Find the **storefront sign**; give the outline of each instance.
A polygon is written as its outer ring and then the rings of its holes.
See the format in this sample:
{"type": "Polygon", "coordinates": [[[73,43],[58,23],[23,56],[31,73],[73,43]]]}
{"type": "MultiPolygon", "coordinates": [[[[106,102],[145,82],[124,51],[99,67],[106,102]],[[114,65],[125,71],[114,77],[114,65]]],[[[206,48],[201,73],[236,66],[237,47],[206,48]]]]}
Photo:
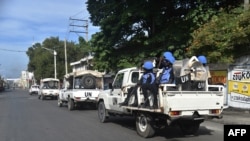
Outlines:
{"type": "Polygon", "coordinates": [[[228,89],[229,95],[232,91],[233,92],[244,95],[249,96],[250,96],[250,82],[246,82],[234,81],[228,81],[228,89]]]}
{"type": "Polygon", "coordinates": [[[238,93],[231,92],[230,96],[230,100],[233,101],[243,103],[250,104],[250,96],[243,95],[238,93]]]}

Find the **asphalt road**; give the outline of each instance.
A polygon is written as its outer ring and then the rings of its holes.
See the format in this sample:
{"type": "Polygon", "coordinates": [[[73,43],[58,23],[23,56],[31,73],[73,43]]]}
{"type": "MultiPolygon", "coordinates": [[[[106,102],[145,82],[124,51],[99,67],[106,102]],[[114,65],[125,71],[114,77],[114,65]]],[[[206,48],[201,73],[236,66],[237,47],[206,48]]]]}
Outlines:
{"type": "Polygon", "coordinates": [[[159,131],[154,137],[147,139],[140,137],[136,132],[134,119],[130,117],[117,117],[111,118],[109,122],[105,123],[100,123],[97,114],[97,110],[86,108],[78,110],[70,111],[65,107],[57,107],[57,100],[39,100],[37,95],[29,95],[27,90],[14,89],[16,90],[9,90],[0,93],[0,141],[119,141],[166,141],[164,140],[173,141],[214,141],[223,141],[223,124],[221,123],[210,121],[206,121],[202,123],[196,136],[184,136],[181,132],[178,127],[170,127],[164,130],[159,131]]]}

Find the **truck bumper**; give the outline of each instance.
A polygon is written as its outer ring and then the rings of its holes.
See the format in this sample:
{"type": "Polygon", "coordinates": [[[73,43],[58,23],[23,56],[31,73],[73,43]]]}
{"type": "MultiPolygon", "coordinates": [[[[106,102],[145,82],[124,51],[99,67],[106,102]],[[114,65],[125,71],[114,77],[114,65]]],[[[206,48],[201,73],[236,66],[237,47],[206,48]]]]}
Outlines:
{"type": "Polygon", "coordinates": [[[84,97],[76,98],[75,96],[74,101],[77,102],[84,102],[97,103],[97,98],[92,98],[86,97],[88,98],[84,97]]]}

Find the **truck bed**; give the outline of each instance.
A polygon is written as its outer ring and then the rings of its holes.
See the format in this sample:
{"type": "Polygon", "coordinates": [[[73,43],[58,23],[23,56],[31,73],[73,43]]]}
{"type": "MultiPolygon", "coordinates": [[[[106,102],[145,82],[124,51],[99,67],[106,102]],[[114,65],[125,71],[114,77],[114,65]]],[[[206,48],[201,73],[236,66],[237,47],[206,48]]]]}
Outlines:
{"type": "MultiPolygon", "coordinates": [[[[189,116],[193,116],[195,112],[197,115],[201,116],[216,117],[218,118],[221,114],[223,110],[224,100],[224,95],[223,91],[159,91],[158,100],[159,109],[142,108],[138,107],[124,106],[124,108],[129,110],[144,111],[160,113],[167,115],[171,117],[189,116]]],[[[141,93],[138,95],[139,101],[140,104],[143,100],[143,96],[141,93]]]]}
{"type": "Polygon", "coordinates": [[[220,92],[204,92],[206,91],[201,92],[187,91],[177,92],[173,92],[169,91],[171,92],[166,92],[166,93],[163,97],[163,102],[162,100],[163,105],[160,107],[167,107],[172,110],[183,110],[206,109],[210,109],[223,108],[223,94],[220,92]]]}

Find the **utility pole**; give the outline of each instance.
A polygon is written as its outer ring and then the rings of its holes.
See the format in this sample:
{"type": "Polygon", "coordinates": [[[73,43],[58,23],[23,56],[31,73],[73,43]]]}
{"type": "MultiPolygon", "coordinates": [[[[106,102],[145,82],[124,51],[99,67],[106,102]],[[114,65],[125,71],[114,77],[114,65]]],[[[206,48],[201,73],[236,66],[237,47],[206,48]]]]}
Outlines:
{"type": "MultiPolygon", "coordinates": [[[[82,33],[86,34],[86,42],[88,42],[88,20],[78,19],[76,19],[70,18],[70,22],[71,21],[69,26],[73,28],[69,31],[71,32],[78,33],[82,33]]],[[[65,44],[65,64],[66,62],[67,64],[67,60],[66,53],[67,55],[66,46],[66,41],[65,44]]],[[[67,66],[67,65],[66,63],[65,66],[66,68],[67,66]]],[[[65,71],[67,72],[67,67],[66,69],[65,71]]],[[[90,52],[89,55],[90,57],[90,52]]]]}
{"type": "MultiPolygon", "coordinates": [[[[81,33],[85,33],[86,35],[86,42],[88,42],[88,20],[79,19],[75,19],[71,18],[69,20],[71,21],[69,26],[73,28],[68,32],[81,33]],[[83,27],[84,29],[84,30],[82,29],[83,27]]],[[[65,71],[66,75],[68,73],[67,60],[67,51],[66,38],[65,40],[65,44],[64,42],[65,50],[65,71]]]]}
{"type": "Polygon", "coordinates": [[[79,33],[85,33],[86,35],[86,42],[88,42],[88,20],[78,19],[69,18],[71,19],[69,20],[73,22],[69,24],[71,25],[69,26],[73,27],[72,31],[71,29],[70,32],[79,33]],[[83,27],[85,31],[82,31],[82,29],[83,27]]]}
{"type": "Polygon", "coordinates": [[[68,74],[67,59],[67,46],[66,42],[67,44],[66,40],[66,38],[64,43],[65,55],[65,74],[68,74]]]}

